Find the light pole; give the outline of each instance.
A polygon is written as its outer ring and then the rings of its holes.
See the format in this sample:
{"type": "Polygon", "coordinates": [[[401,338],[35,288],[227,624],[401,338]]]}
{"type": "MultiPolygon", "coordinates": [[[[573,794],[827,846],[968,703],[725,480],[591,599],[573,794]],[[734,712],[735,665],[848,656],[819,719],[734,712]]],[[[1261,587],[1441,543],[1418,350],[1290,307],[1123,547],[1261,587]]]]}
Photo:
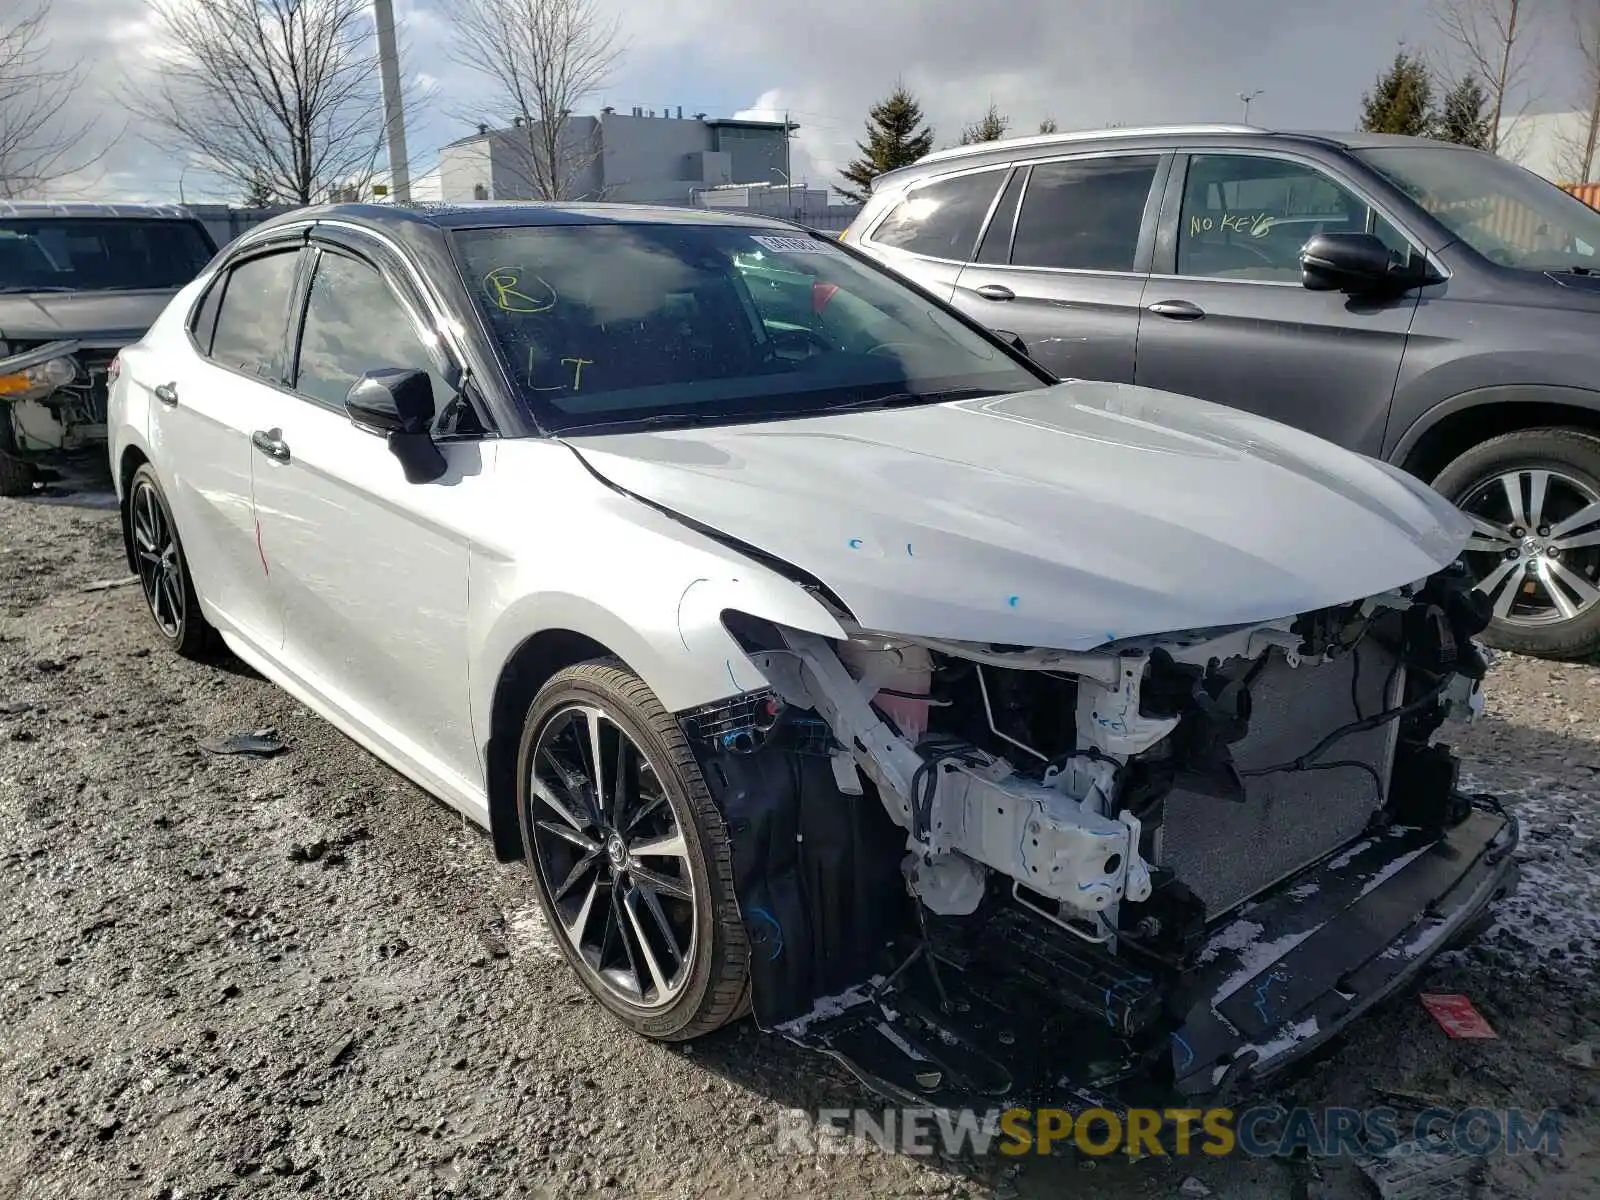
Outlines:
{"type": "Polygon", "coordinates": [[[398,204],[410,204],[409,171],[392,0],[374,0],[374,12],[378,47],[381,85],[392,200],[398,204]]]}
{"type": "Polygon", "coordinates": [[[1249,124],[1249,110],[1251,101],[1263,94],[1264,89],[1256,89],[1255,91],[1238,93],[1238,97],[1241,101],[1243,106],[1243,120],[1245,124],[1249,124]]]}
{"type": "Polygon", "coordinates": [[[793,207],[793,200],[792,181],[787,172],[776,167],[771,167],[770,172],[780,175],[783,179],[786,185],[786,201],[788,213],[791,218],[794,216],[793,207]]]}

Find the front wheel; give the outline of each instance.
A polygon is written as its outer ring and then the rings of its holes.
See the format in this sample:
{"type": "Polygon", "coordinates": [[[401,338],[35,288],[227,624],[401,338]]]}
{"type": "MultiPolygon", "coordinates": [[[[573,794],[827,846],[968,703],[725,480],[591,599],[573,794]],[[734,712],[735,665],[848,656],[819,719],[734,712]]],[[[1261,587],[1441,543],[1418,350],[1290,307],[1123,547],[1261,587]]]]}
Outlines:
{"type": "Polygon", "coordinates": [[[731,848],[725,826],[679,726],[644,683],[615,660],[595,660],[560,671],[540,690],[527,713],[519,749],[518,806],[524,847],[544,915],[564,955],[592,994],[634,1032],[676,1042],[709,1033],[741,1014],[748,1000],[748,945],[734,894],[731,848]]]}
{"type": "Polygon", "coordinates": [[[1434,480],[1433,487],[1467,512],[1475,527],[1466,549],[1466,560],[1493,603],[1493,620],[1482,638],[1496,648],[1547,658],[1578,658],[1600,652],[1600,438],[1577,429],[1549,428],[1514,432],[1487,440],[1456,459],[1434,480]]]}

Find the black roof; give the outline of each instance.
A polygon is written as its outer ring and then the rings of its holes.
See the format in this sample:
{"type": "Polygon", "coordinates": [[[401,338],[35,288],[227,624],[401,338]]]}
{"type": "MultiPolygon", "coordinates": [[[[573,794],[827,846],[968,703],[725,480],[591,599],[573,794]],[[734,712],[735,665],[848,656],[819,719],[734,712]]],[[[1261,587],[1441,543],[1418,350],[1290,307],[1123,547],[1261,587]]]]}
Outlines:
{"type": "Polygon", "coordinates": [[[639,204],[494,201],[453,204],[396,204],[340,203],[301,208],[279,215],[256,227],[261,230],[308,221],[348,221],[398,233],[421,226],[445,230],[453,229],[627,223],[794,229],[794,224],[777,217],[750,215],[734,211],[639,204]]]}

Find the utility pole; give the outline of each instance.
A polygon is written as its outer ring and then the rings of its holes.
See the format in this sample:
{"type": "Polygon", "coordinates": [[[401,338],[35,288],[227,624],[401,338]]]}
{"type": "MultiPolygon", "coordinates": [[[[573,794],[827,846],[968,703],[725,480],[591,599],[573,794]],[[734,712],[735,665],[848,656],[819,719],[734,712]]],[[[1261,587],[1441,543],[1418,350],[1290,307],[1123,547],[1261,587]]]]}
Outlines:
{"type": "Polygon", "coordinates": [[[1238,93],[1238,97],[1241,101],[1243,105],[1243,123],[1249,124],[1249,110],[1251,101],[1263,94],[1264,89],[1256,89],[1255,91],[1238,93]]]}
{"type": "Polygon", "coordinates": [[[790,146],[791,130],[789,113],[786,109],[784,116],[784,139],[785,147],[784,174],[787,192],[787,206],[791,219],[794,215],[793,210],[792,168],[790,158],[790,146]]]}
{"type": "Polygon", "coordinates": [[[374,10],[379,56],[387,151],[390,171],[391,198],[398,204],[410,204],[410,185],[397,47],[392,0],[374,0],[374,10]]]}

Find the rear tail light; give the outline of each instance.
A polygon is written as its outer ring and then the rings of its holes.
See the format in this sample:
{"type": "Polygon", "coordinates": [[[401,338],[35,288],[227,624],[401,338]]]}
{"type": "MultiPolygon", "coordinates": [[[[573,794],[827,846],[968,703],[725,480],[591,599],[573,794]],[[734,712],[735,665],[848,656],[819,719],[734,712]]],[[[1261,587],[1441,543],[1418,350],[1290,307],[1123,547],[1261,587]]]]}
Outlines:
{"type": "Polygon", "coordinates": [[[121,368],[120,353],[113,357],[107,368],[106,376],[108,385],[114,383],[119,376],[121,368]]]}

